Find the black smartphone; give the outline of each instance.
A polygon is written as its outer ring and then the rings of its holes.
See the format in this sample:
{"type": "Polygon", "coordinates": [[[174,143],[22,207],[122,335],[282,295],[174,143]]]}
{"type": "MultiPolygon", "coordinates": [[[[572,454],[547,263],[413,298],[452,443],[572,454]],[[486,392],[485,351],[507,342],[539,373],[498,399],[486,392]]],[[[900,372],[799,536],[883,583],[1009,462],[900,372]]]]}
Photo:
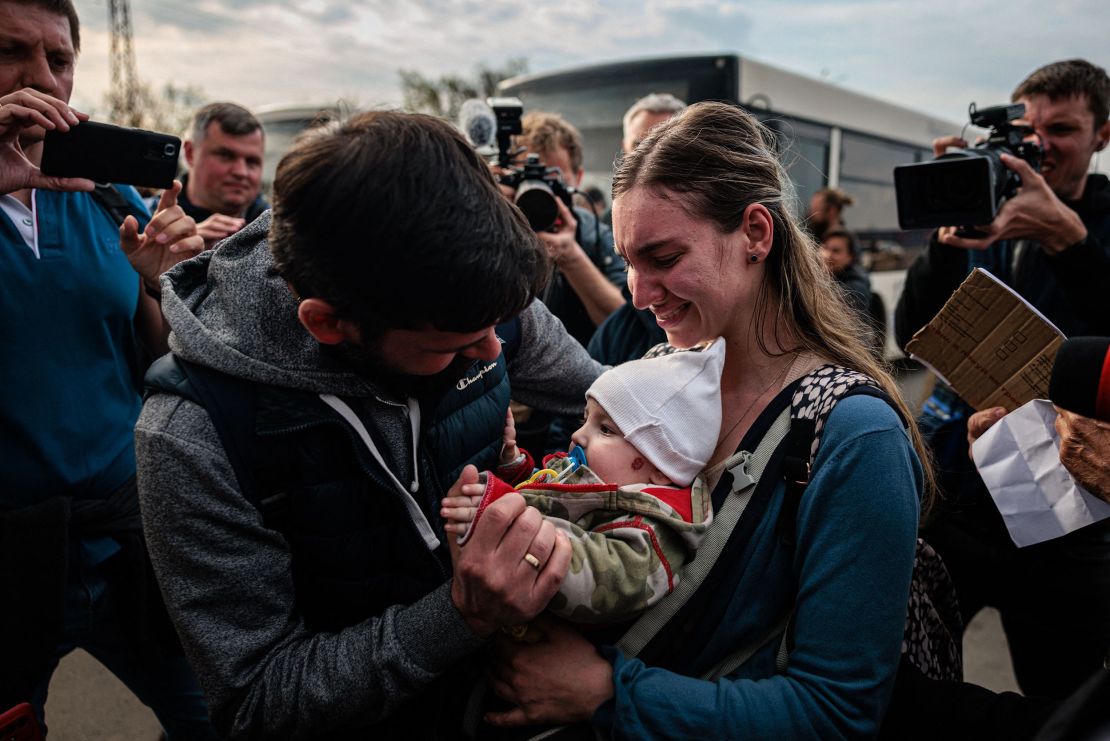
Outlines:
{"type": "Polygon", "coordinates": [[[182,141],[177,137],[157,132],[90,121],[84,121],[65,132],[46,130],[41,166],[42,173],[50,176],[87,178],[99,183],[115,183],[162,188],[171,187],[175,175],[182,141]]]}

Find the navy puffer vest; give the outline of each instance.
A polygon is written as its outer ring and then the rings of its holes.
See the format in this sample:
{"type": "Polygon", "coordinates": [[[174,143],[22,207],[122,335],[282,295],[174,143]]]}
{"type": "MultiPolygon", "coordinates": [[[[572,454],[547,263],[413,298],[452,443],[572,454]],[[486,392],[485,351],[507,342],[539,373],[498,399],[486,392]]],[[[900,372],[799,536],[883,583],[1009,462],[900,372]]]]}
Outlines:
{"type": "Polygon", "coordinates": [[[421,487],[414,497],[442,543],[433,553],[427,548],[398,491],[351,428],[314,393],[262,386],[167,356],[154,363],[146,377],[147,393],[163,392],[183,396],[207,408],[245,496],[261,509],[268,525],[282,532],[289,541],[298,607],[312,630],[335,630],[379,614],[389,605],[410,604],[445,582],[451,571],[438,503],[463,466],[471,462],[483,469],[496,465],[509,398],[505,353],[493,362],[476,362],[451,389],[421,404],[423,421],[418,459],[421,487]]]}

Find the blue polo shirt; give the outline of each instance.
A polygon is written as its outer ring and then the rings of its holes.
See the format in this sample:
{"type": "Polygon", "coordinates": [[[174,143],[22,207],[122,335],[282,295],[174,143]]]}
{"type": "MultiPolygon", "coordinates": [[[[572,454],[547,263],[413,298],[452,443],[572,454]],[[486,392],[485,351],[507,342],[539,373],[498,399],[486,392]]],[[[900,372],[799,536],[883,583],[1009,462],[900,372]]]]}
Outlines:
{"type": "MultiPolygon", "coordinates": [[[[39,190],[34,193],[38,254],[29,246],[7,213],[0,209],[0,409],[0,508],[14,508],[33,504],[59,494],[80,498],[104,498],[134,474],[133,428],[142,404],[134,379],[136,351],[134,322],[141,282],[119,247],[118,226],[89,193],[67,193],[39,190]]],[[[128,186],[117,187],[139,213],[147,213],[137,193],[128,186]]]]}

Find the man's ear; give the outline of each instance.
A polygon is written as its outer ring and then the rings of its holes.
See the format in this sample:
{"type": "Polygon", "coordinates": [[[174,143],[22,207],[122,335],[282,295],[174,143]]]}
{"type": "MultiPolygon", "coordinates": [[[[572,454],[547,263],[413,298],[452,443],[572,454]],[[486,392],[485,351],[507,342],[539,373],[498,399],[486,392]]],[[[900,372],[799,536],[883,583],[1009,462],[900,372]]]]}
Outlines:
{"type": "Polygon", "coordinates": [[[1096,133],[1096,139],[1097,141],[1095,149],[1097,151],[1102,151],[1110,141],[1110,120],[1108,120],[1100,127],[1096,133]]]}
{"type": "Polygon", "coordinates": [[[298,318],[302,324],[315,339],[322,344],[333,345],[347,341],[358,342],[361,334],[353,323],[338,316],[333,306],[325,300],[317,298],[308,298],[301,301],[298,306],[298,318]]]}
{"type": "Polygon", "coordinates": [[[187,139],[183,143],[183,151],[186,163],[191,171],[193,167],[194,151],[193,141],[187,139]]]}

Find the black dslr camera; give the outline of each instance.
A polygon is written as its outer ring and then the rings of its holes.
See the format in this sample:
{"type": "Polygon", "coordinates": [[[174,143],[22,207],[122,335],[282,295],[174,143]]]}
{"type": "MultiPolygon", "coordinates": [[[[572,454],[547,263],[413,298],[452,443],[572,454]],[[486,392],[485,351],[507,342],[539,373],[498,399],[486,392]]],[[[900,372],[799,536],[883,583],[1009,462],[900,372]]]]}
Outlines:
{"type": "Polygon", "coordinates": [[[970,226],[987,224],[993,221],[1002,202],[1015,194],[1021,183],[1021,178],[1002,163],[1000,154],[1009,154],[1025,160],[1035,170],[1039,170],[1043,149],[1033,138],[1032,127],[1011,123],[1025,113],[1025,104],[1002,105],[980,110],[972,102],[968,108],[972,125],[990,129],[989,138],[971,148],[951,150],[934,160],[895,167],[894,174],[899,222],[902,229],[920,229],[947,226],[970,226]]]}
{"type": "Polygon", "coordinates": [[[555,199],[559,199],[572,210],[574,188],[565,184],[559,168],[545,167],[535,154],[528,155],[523,166],[516,166],[513,161],[524,149],[512,150],[512,136],[522,133],[521,118],[524,104],[517,98],[490,98],[487,103],[493,110],[496,120],[496,138],[498,150],[498,164],[502,172],[500,182],[516,190],[515,203],[525,215],[534,231],[547,231],[555,225],[558,215],[558,208],[555,199]]]}

